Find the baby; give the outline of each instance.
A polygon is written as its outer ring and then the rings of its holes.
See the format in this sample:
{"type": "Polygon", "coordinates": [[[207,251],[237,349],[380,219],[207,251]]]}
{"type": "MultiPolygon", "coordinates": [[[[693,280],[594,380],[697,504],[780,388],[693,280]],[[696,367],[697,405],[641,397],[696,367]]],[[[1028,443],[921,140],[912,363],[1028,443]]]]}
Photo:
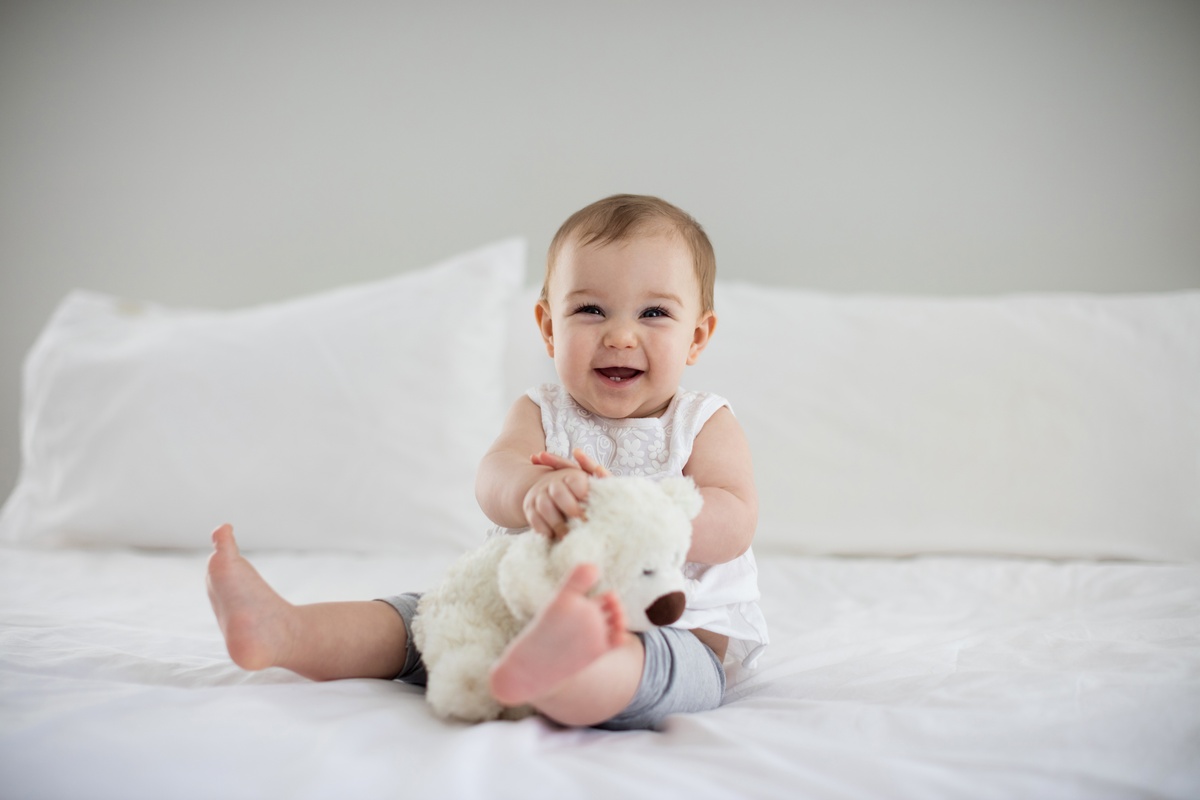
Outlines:
{"type": "MultiPolygon", "coordinates": [[[[712,709],[723,700],[726,652],[749,663],[767,642],[766,625],[758,606],[757,572],[750,547],[758,513],[748,442],[724,399],[679,388],[684,367],[696,362],[716,328],[713,300],[715,257],[707,236],[691,216],[659,198],[618,194],[583,208],[563,223],[550,246],[544,285],[534,316],[561,383],[536,386],[512,405],[498,438],[480,462],[475,491],[482,509],[502,533],[530,528],[553,539],[566,535],[568,519],[583,516],[590,482],[611,475],[690,476],[704,496],[686,566],[688,609],[674,626],[637,634],[625,631],[623,611],[613,595],[588,596],[598,577],[592,565],[581,566],[567,577],[555,597],[514,640],[490,672],[490,692],[504,705],[530,704],[544,716],[563,725],[627,729],[655,729],[668,714],[712,709]]],[[[208,568],[208,592],[232,659],[246,670],[280,666],[316,680],[374,676],[424,685],[425,669],[409,635],[420,595],[408,594],[381,601],[292,605],[279,596],[239,553],[228,524],[212,534],[216,548],[208,568]]]]}

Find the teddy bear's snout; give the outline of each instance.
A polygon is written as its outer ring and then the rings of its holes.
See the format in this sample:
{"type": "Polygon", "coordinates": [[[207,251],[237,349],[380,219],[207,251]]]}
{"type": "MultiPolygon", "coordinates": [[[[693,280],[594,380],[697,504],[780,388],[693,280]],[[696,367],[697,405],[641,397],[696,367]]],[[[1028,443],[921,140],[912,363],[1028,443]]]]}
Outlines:
{"type": "Polygon", "coordinates": [[[646,617],[653,624],[657,626],[663,626],[671,624],[680,618],[684,612],[686,599],[683,592],[677,591],[660,596],[646,609],[646,617]]]}

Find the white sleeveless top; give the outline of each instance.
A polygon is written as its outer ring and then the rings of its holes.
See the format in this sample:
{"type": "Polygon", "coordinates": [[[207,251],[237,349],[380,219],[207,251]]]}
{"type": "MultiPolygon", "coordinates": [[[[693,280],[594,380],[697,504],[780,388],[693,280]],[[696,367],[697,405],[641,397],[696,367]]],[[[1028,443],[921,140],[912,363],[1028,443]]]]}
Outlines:
{"type": "MultiPolygon", "coordinates": [[[[639,476],[658,477],[681,476],[692,451],[694,440],[708,419],[728,402],[715,394],[679,390],[660,418],[607,419],[581,408],[561,385],[546,383],[529,390],[527,394],[540,408],[548,452],[568,459],[577,447],[616,476],[639,476]]],[[[758,605],[757,567],[751,549],[729,562],[711,566],[689,562],[684,567],[687,600],[685,613],[672,627],[687,629],[701,628],[730,637],[729,654],[746,666],[752,668],[768,642],[766,621],[758,605]]]]}

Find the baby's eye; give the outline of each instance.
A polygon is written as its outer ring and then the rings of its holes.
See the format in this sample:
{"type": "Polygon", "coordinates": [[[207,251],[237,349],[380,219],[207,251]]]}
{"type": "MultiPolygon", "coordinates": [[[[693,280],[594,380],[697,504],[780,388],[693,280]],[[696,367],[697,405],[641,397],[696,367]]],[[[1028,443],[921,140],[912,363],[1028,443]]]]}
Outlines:
{"type": "Polygon", "coordinates": [[[667,310],[661,307],[652,307],[644,311],[642,315],[644,317],[654,318],[661,317],[666,317],[670,315],[667,310]]]}
{"type": "Polygon", "coordinates": [[[575,309],[574,313],[578,314],[582,313],[587,314],[601,315],[603,312],[598,306],[594,305],[584,304],[575,309]]]}
{"type": "Polygon", "coordinates": [[[644,569],[642,574],[646,577],[652,577],[656,574],[656,570],[652,569],[644,569]]]}

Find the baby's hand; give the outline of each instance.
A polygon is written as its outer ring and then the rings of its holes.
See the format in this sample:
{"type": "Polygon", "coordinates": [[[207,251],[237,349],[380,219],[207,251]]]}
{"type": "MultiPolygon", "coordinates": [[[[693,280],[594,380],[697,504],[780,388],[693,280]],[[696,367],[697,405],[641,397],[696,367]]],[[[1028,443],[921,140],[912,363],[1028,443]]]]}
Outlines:
{"type": "Polygon", "coordinates": [[[536,482],[527,493],[523,502],[523,510],[531,529],[555,540],[561,539],[568,531],[568,520],[584,516],[583,505],[587,497],[590,479],[609,476],[606,469],[586,456],[580,449],[574,452],[577,462],[544,452],[533,455],[531,460],[534,464],[551,467],[553,471],[548,473],[536,482]]]}
{"type": "Polygon", "coordinates": [[[555,469],[581,469],[593,477],[599,478],[610,477],[611,473],[604,467],[592,459],[581,449],[577,448],[573,453],[574,461],[543,451],[530,457],[534,464],[551,467],[555,469]]]}

